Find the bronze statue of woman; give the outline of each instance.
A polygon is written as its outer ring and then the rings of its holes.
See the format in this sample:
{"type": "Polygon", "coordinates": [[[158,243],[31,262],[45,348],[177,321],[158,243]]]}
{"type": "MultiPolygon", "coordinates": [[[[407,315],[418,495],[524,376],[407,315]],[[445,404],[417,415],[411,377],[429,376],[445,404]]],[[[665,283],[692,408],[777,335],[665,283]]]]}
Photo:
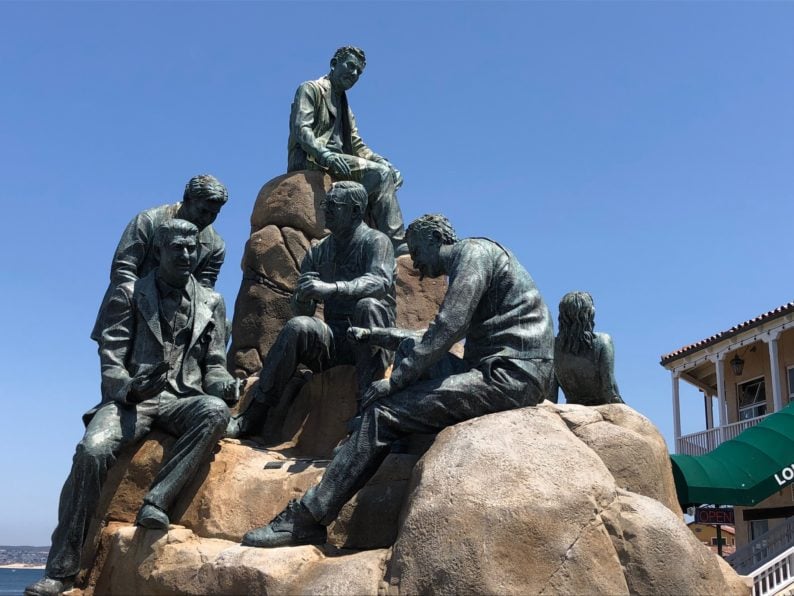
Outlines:
{"type": "MultiPolygon", "coordinates": [[[[565,394],[567,403],[586,405],[598,405],[610,403],[622,403],[614,373],[614,349],[612,339],[608,334],[594,331],[595,308],[592,297],[588,292],[577,291],[567,293],[559,303],[559,325],[558,334],[555,340],[554,363],[556,382],[565,394]]],[[[551,400],[557,401],[557,387],[552,391],[551,400]]]]}

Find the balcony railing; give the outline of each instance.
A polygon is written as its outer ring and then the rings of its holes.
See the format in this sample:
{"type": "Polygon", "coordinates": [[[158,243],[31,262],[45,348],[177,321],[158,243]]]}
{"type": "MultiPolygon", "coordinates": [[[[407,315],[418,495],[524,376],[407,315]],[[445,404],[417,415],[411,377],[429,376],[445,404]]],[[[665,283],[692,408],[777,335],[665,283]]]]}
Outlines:
{"type": "Polygon", "coordinates": [[[781,554],[792,549],[794,545],[794,516],[786,519],[784,523],[778,525],[737,550],[734,554],[727,556],[725,560],[741,575],[750,575],[756,570],[781,554]]]}
{"type": "Polygon", "coordinates": [[[734,438],[746,429],[756,425],[769,415],[765,415],[754,418],[730,424],[683,436],[676,440],[676,453],[690,455],[702,455],[711,451],[724,442],[734,438]]]}

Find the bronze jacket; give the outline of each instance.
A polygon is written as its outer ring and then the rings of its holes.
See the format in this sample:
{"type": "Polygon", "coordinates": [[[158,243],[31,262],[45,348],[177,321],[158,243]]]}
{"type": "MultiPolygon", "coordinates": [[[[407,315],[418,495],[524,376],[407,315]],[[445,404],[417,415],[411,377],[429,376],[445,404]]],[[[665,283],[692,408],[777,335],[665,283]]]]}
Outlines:
{"type": "Polygon", "coordinates": [[[297,90],[291,107],[288,146],[288,172],[311,168],[313,164],[324,165],[321,156],[326,150],[326,145],[333,132],[336,117],[343,117],[342,130],[343,153],[356,156],[379,163],[387,160],[365,145],[358,132],[354,116],[347,103],[346,93],[342,94],[342,104],[345,108],[343,114],[338,115],[331,98],[331,83],[326,75],[319,79],[302,83],[297,90]]]}
{"type": "MultiPolygon", "coordinates": [[[[136,280],[145,276],[157,266],[158,262],[153,245],[154,232],[160,225],[175,218],[182,203],[176,203],[156,207],[142,211],[129,222],[120,239],[111,263],[110,282],[103,299],[90,337],[98,342],[105,324],[103,320],[106,304],[114,288],[122,283],[136,280]]],[[[225,243],[210,224],[199,233],[197,263],[193,274],[202,285],[213,288],[225,258],[225,243]]]]}
{"type": "MultiPolygon", "coordinates": [[[[124,283],[116,287],[110,296],[106,306],[106,326],[102,332],[100,347],[102,401],[82,417],[86,424],[101,405],[114,401],[125,404],[133,377],[165,360],[167,347],[161,327],[158,290],[155,279],[156,270],[136,281],[124,283]]],[[[190,297],[190,339],[182,351],[182,358],[173,365],[168,374],[169,383],[164,391],[178,397],[188,397],[206,394],[222,397],[224,385],[232,379],[227,371],[225,350],[226,324],[225,302],[219,294],[203,286],[192,277],[186,289],[190,297]]]]}
{"type": "Polygon", "coordinates": [[[541,359],[550,361],[553,357],[554,336],[550,312],[530,275],[510,252],[494,241],[483,238],[467,238],[454,243],[448,273],[448,287],[440,309],[409,357],[404,358],[391,374],[391,383],[399,389],[416,381],[425,370],[445,355],[455,342],[465,338],[464,359],[473,368],[496,357],[517,360],[541,359]]]}

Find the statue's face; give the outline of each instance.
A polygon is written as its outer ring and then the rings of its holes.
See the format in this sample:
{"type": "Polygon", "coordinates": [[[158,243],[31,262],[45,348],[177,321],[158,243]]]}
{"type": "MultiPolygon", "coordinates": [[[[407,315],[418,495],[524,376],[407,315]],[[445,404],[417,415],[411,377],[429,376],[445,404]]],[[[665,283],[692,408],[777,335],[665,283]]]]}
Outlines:
{"type": "Polygon", "coordinates": [[[160,275],[165,282],[174,287],[185,287],[197,262],[197,240],[195,236],[176,234],[163,246],[159,247],[160,275]]]}
{"type": "Polygon", "coordinates": [[[183,202],[179,217],[192,223],[202,230],[214,222],[218,215],[223,205],[220,201],[215,201],[204,198],[192,198],[183,202]]]}
{"type": "Polygon", "coordinates": [[[363,65],[360,59],[352,53],[350,53],[337,60],[332,60],[331,71],[329,76],[334,86],[339,89],[346,91],[353,87],[358,80],[363,70],[363,65]]]}
{"type": "Polygon", "coordinates": [[[433,232],[428,230],[410,232],[406,239],[413,265],[419,272],[421,281],[424,277],[437,278],[444,274],[441,264],[440,254],[441,242],[433,232]]]}
{"type": "Polygon", "coordinates": [[[325,226],[333,233],[343,233],[351,229],[354,221],[354,207],[351,201],[338,193],[332,191],[327,194],[323,202],[325,218],[325,226]]]}

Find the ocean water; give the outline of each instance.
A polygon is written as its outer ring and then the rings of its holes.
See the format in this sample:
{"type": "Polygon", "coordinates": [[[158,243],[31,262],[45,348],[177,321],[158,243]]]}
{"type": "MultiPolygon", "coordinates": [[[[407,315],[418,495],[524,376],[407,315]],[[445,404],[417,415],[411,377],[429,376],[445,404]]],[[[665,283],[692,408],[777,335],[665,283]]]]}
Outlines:
{"type": "Polygon", "coordinates": [[[43,576],[44,569],[18,569],[0,568],[0,595],[5,596],[21,596],[24,592],[25,587],[39,579],[43,576]]]}

